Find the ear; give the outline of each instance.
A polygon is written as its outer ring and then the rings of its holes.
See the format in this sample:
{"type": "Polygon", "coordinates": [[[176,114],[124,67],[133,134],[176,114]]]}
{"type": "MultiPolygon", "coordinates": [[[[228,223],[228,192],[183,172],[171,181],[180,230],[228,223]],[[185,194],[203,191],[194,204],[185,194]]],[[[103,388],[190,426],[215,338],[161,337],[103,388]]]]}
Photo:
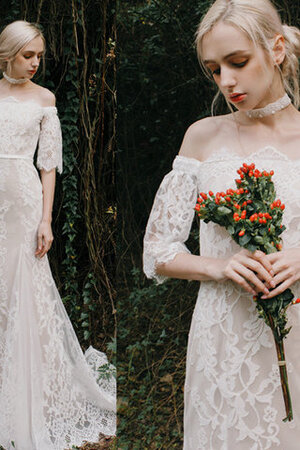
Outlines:
{"type": "Polygon", "coordinates": [[[279,34],[275,36],[272,50],[273,60],[275,64],[279,66],[284,60],[286,54],[285,49],[285,44],[284,37],[281,35],[279,34]]]}

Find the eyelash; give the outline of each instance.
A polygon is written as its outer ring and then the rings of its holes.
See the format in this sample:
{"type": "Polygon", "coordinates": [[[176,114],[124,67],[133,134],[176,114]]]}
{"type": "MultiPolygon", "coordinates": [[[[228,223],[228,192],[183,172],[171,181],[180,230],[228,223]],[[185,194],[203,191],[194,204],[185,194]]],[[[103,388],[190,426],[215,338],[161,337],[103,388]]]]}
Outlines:
{"type": "MultiPolygon", "coordinates": [[[[25,60],[26,59],[29,59],[33,56],[29,55],[24,55],[25,60]]],[[[43,57],[40,55],[37,57],[40,59],[43,57]]]]}
{"type": "MultiPolygon", "coordinates": [[[[246,60],[240,63],[232,63],[233,66],[238,68],[242,68],[243,67],[247,64],[248,60],[246,60]]],[[[212,75],[220,75],[220,68],[219,68],[212,71],[212,75]]]]}

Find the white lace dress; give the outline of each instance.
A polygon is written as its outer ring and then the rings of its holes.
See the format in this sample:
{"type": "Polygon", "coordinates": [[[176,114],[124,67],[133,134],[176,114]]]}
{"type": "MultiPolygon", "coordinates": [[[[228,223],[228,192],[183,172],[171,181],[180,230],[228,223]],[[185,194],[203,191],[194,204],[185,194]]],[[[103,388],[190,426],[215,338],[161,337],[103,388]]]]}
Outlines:
{"type": "Polygon", "coordinates": [[[115,434],[115,383],[104,380],[98,384],[97,366],[107,363],[105,355],[90,348],[84,356],[53,280],[47,258],[38,259],[34,255],[37,239],[37,229],[42,216],[42,187],[38,173],[33,164],[33,157],[38,143],[37,167],[47,170],[57,167],[61,172],[61,130],[55,107],[42,107],[33,101],[20,102],[13,97],[8,97],[0,101],[0,443],[5,449],[30,450],[62,450],[73,444],[80,445],[83,440],[97,440],[99,433],[115,434]]]}
{"type": "MultiPolygon", "coordinates": [[[[286,357],[288,364],[290,390],[293,403],[294,421],[290,423],[281,422],[285,415],[275,348],[270,330],[258,316],[251,296],[230,281],[222,283],[208,281],[201,284],[192,320],[188,343],[185,394],[184,433],[184,450],[264,450],[269,449],[300,450],[300,307],[296,305],[289,308],[288,315],[292,330],[285,341],[286,357]]],[[[177,253],[189,252],[184,243],[188,237],[194,214],[197,193],[210,190],[217,192],[233,187],[236,171],[243,162],[254,162],[258,169],[275,170],[274,178],[277,195],[286,205],[283,221],[287,228],[283,235],[284,248],[298,247],[300,240],[300,160],[292,161],[272,147],[265,147],[248,158],[242,158],[225,148],[218,151],[204,162],[180,156],[175,157],[173,169],[164,179],[158,191],[149,220],[145,237],[144,269],[147,276],[161,282],[165,279],[154,272],[157,264],[172,260],[177,253]]],[[[200,247],[202,255],[224,259],[240,249],[224,229],[217,225],[201,223],[200,232],[200,247]]],[[[298,281],[293,287],[294,294],[299,297],[300,291],[298,281]]]]}

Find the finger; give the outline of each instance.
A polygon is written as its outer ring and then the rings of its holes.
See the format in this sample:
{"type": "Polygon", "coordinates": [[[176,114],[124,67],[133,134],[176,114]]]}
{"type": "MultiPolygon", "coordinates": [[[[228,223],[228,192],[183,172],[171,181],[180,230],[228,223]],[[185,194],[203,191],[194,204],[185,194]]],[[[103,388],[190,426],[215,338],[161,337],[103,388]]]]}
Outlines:
{"type": "Polygon", "coordinates": [[[43,242],[42,235],[38,235],[37,242],[37,248],[35,253],[36,255],[40,255],[41,251],[42,253],[43,246],[43,242]]]}
{"type": "Polygon", "coordinates": [[[281,259],[282,253],[280,252],[276,252],[266,255],[267,260],[273,265],[280,257],[281,259]]]}
{"type": "Polygon", "coordinates": [[[243,277],[247,281],[252,283],[257,292],[262,292],[269,295],[269,291],[261,280],[257,277],[253,271],[248,269],[248,268],[241,265],[240,264],[237,268],[236,266],[236,272],[243,277]]]}
{"type": "Polygon", "coordinates": [[[250,293],[250,294],[255,295],[257,294],[255,290],[250,286],[244,278],[237,273],[233,271],[229,272],[227,275],[228,279],[229,278],[233,281],[239,285],[245,290],[250,293]]]}
{"type": "Polygon", "coordinates": [[[276,275],[273,279],[273,280],[276,284],[275,288],[276,287],[280,284],[289,279],[294,283],[295,282],[294,273],[290,270],[292,269],[287,269],[283,271],[282,271],[276,275]]]}
{"type": "Polygon", "coordinates": [[[252,257],[262,265],[268,273],[270,273],[273,277],[274,273],[272,265],[272,264],[267,257],[267,255],[261,251],[259,250],[258,250],[254,252],[252,257]]]}
{"type": "Polygon", "coordinates": [[[51,248],[52,240],[50,239],[51,240],[46,240],[44,244],[43,250],[41,254],[41,257],[43,257],[49,250],[51,248]]]}
{"type": "Polygon", "coordinates": [[[273,269],[275,274],[277,274],[289,268],[289,263],[285,260],[286,259],[282,257],[276,261],[273,265],[273,269]]]}
{"type": "MultiPolygon", "coordinates": [[[[250,258],[245,261],[244,265],[249,268],[252,272],[256,272],[256,276],[258,280],[260,280],[263,284],[263,280],[264,281],[269,284],[272,285],[272,277],[269,271],[267,271],[265,267],[255,260],[250,258]]],[[[275,287],[275,283],[274,286],[272,287],[275,287]]]]}
{"type": "Polygon", "coordinates": [[[265,299],[270,299],[280,294],[290,287],[293,283],[293,281],[292,279],[288,279],[286,280],[276,288],[273,290],[267,295],[264,295],[260,298],[265,299]]]}

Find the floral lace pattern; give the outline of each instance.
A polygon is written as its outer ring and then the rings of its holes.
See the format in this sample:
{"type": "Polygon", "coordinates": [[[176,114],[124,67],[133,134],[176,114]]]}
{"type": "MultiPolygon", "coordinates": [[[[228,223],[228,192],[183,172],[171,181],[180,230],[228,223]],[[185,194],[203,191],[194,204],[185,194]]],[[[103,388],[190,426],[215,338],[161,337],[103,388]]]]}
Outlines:
{"type": "Polygon", "coordinates": [[[19,102],[9,98],[0,102],[0,232],[0,443],[6,450],[16,448],[20,450],[59,450],[81,444],[83,440],[97,441],[100,432],[107,434],[115,434],[115,406],[116,388],[114,378],[102,380],[99,376],[98,367],[107,365],[106,355],[92,348],[84,355],[54,283],[47,258],[37,259],[34,255],[37,231],[42,215],[42,185],[32,161],[39,140],[37,165],[47,171],[56,167],[61,171],[61,132],[55,108],[43,108],[33,102],[19,102]]]}
{"type": "MultiPolygon", "coordinates": [[[[298,400],[300,393],[300,309],[292,306],[287,312],[292,329],[285,342],[286,354],[294,413],[294,422],[283,424],[282,419],[285,415],[275,348],[270,330],[258,316],[251,296],[230,281],[222,283],[209,281],[201,283],[189,335],[185,391],[184,450],[204,450],[263,450],[277,448],[281,450],[295,450],[299,447],[300,419],[300,406],[298,400]]],[[[283,236],[283,249],[300,245],[300,187],[299,176],[300,160],[292,161],[273,147],[265,147],[247,158],[231,152],[225,148],[215,152],[209,159],[203,162],[177,155],[173,164],[173,169],[164,179],[158,191],[148,223],[144,241],[144,268],[146,275],[160,282],[164,279],[155,274],[156,265],[173,259],[178,252],[189,252],[184,243],[188,236],[194,215],[193,209],[198,192],[211,190],[220,191],[232,187],[237,168],[244,162],[255,162],[258,168],[275,171],[274,180],[278,197],[286,204],[284,223],[287,228],[283,236]]],[[[200,224],[200,246],[202,255],[213,257],[227,258],[240,249],[223,229],[215,224],[200,224]]],[[[300,285],[298,281],[293,287],[294,294],[299,297],[300,285]]]]}

